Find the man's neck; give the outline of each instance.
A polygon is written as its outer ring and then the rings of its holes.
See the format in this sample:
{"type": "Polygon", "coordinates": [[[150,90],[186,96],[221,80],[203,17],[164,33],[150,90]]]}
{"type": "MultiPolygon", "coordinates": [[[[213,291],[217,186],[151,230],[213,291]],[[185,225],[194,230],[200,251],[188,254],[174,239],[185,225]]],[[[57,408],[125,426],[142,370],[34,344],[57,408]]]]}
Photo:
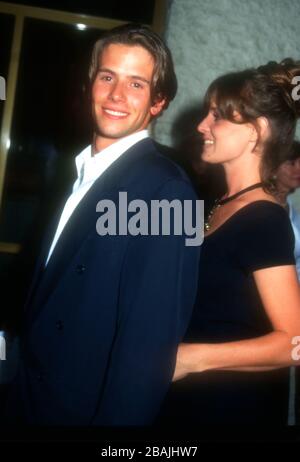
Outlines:
{"type": "Polygon", "coordinates": [[[94,134],[93,138],[92,147],[91,152],[92,150],[92,156],[96,155],[105,149],[117,143],[121,144],[128,143],[129,145],[133,144],[140,139],[145,138],[143,137],[148,136],[148,132],[147,129],[144,129],[123,137],[115,139],[109,138],[100,137],[99,135],[94,134]],[[124,143],[121,143],[123,139],[124,143]]]}
{"type": "Polygon", "coordinates": [[[92,154],[93,156],[98,153],[102,151],[109,146],[119,140],[117,139],[113,139],[101,137],[94,134],[93,138],[92,147],[92,154]]]}

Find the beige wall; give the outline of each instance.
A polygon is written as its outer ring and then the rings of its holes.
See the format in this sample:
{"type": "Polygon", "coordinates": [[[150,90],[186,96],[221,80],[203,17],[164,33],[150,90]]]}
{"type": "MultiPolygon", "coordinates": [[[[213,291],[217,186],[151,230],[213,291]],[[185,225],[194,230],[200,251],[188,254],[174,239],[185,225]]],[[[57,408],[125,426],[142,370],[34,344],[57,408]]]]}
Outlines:
{"type": "MultiPolygon", "coordinates": [[[[157,122],[154,128],[154,135],[157,140],[168,145],[174,145],[176,136],[176,123],[182,114],[199,105],[207,87],[212,80],[222,73],[262,64],[270,60],[280,60],[286,57],[300,58],[300,0],[173,0],[169,13],[169,18],[166,34],[166,38],[173,55],[179,84],[178,94],[166,112],[157,122]]],[[[300,129],[297,133],[300,140],[300,129]]]]}
{"type": "Polygon", "coordinates": [[[196,104],[202,97],[209,83],[215,78],[222,73],[247,67],[262,64],[270,60],[280,60],[286,57],[300,58],[300,0],[173,0],[169,14],[169,21],[166,33],[166,38],[173,55],[179,83],[178,95],[164,115],[158,121],[155,127],[155,136],[158,140],[167,144],[173,144],[171,133],[173,123],[181,112],[196,104]]]}

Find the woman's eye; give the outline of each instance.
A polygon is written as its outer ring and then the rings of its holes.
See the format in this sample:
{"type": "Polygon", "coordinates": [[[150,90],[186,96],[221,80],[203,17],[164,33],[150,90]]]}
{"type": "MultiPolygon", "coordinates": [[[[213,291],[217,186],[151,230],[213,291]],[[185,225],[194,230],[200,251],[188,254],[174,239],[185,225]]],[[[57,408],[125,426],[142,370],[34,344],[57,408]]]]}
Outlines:
{"type": "Polygon", "coordinates": [[[212,110],[212,114],[213,116],[215,121],[219,120],[221,117],[220,118],[220,113],[218,111],[214,110],[213,112],[212,110]]]}

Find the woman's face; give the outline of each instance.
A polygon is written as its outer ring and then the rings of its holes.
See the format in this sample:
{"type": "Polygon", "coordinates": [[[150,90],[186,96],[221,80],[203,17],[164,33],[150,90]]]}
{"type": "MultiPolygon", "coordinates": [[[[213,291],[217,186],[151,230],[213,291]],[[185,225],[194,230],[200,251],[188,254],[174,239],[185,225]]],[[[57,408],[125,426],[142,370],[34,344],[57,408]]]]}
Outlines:
{"type": "Polygon", "coordinates": [[[277,178],[277,185],[279,189],[292,190],[300,187],[300,156],[299,158],[282,163],[278,169],[276,174],[277,178]]]}
{"type": "MultiPolygon", "coordinates": [[[[222,163],[220,164],[231,162],[241,156],[247,151],[252,150],[255,144],[253,141],[253,133],[256,133],[254,127],[247,123],[234,123],[221,117],[215,104],[211,104],[210,109],[205,119],[201,121],[197,128],[198,131],[203,135],[204,143],[204,147],[202,157],[203,160],[210,163],[222,163]]],[[[238,121],[239,114],[236,112],[236,120],[238,121]]]]}

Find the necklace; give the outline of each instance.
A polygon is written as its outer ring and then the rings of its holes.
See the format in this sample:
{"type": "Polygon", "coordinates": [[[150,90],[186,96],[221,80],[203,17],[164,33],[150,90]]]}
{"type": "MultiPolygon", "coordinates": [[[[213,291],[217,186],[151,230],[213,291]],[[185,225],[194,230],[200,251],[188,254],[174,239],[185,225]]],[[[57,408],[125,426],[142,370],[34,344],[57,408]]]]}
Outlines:
{"type": "Polygon", "coordinates": [[[218,208],[227,203],[235,199],[241,195],[247,192],[263,186],[263,182],[259,182],[252,185],[243,189],[236,193],[224,199],[217,199],[214,204],[207,217],[207,219],[204,224],[205,230],[205,231],[209,231],[210,229],[210,221],[213,215],[218,208]]]}

